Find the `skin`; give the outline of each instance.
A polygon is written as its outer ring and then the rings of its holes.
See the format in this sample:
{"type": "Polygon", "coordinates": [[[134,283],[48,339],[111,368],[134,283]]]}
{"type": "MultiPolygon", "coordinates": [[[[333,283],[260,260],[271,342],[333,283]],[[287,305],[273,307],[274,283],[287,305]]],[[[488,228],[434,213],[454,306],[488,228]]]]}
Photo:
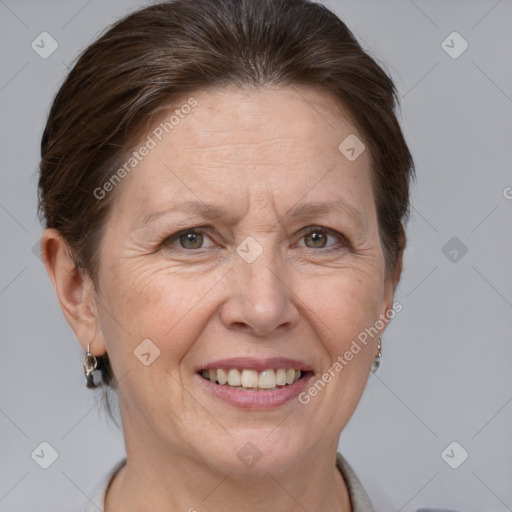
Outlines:
{"type": "Polygon", "coordinates": [[[107,495],[105,511],[186,511],[191,509],[225,512],[246,509],[253,511],[351,511],[347,487],[334,464],[339,436],[358,405],[377,351],[377,335],[305,406],[294,399],[273,410],[245,411],[212,397],[197,380],[196,370],[209,361],[236,356],[296,358],[312,365],[318,378],[348,349],[356,336],[390,310],[402,263],[394,276],[386,273],[371,182],[371,156],[367,150],[350,162],[337,147],[351,133],[363,140],[347,111],[328,93],[305,87],[247,90],[237,88],[204,90],[193,94],[198,104],[120,183],[100,249],[99,289],[75,270],[57,230],[45,230],[41,243],[47,269],[65,315],[84,350],[90,342],[93,355],[108,352],[119,386],[119,396],[128,462],[114,478],[107,495]],[[226,207],[231,218],[207,218],[191,213],[169,213],[146,225],[141,222],[148,214],[191,200],[226,207]],[[301,202],[319,202],[342,199],[357,209],[358,222],[342,209],[292,218],[287,212],[301,202]],[[151,365],[145,367],[133,353],[142,340],[150,338],[161,353],[151,365]],[[256,260],[249,264],[235,252],[238,245],[251,235],[264,250],[256,260]],[[249,441],[262,453],[260,460],[248,469],[236,454],[249,441]],[[196,242],[168,238],[178,231],[209,225],[212,229],[196,242]],[[335,230],[316,241],[303,231],[314,226],[335,230]]]}

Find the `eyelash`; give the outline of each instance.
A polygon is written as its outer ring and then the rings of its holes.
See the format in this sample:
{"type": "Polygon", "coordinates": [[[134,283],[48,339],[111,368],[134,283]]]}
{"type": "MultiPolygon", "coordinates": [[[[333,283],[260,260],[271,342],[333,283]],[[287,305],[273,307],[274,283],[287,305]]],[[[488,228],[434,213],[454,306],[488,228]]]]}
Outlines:
{"type": "MultiPolygon", "coordinates": [[[[301,232],[300,240],[313,233],[320,233],[337,237],[341,242],[341,247],[335,247],[335,246],[324,248],[318,248],[318,249],[303,247],[315,251],[334,251],[348,248],[352,248],[350,241],[342,234],[332,229],[319,226],[310,226],[301,232]]],[[[192,252],[201,254],[205,252],[205,250],[201,248],[197,249],[189,249],[182,247],[174,248],[170,247],[171,243],[177,240],[183,235],[190,234],[204,234],[208,235],[212,233],[212,229],[208,227],[198,227],[196,228],[191,228],[177,232],[164,239],[160,246],[164,248],[176,249],[188,252],[192,252]]]]}

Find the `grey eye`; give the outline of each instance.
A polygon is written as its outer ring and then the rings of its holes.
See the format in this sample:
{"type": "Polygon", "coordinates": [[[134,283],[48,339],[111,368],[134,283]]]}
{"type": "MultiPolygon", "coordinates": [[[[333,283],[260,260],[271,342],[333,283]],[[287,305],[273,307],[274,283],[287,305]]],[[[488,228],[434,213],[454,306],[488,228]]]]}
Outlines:
{"type": "Polygon", "coordinates": [[[179,240],[182,247],[186,249],[198,249],[202,247],[203,241],[203,233],[189,232],[188,233],[180,235],[179,240]]]}
{"type": "MultiPolygon", "coordinates": [[[[311,241],[311,246],[308,245],[308,247],[313,248],[325,248],[327,241],[327,236],[328,236],[326,232],[318,229],[315,229],[304,235],[303,239],[311,241]]],[[[307,241],[306,244],[307,246],[307,241]]]]}

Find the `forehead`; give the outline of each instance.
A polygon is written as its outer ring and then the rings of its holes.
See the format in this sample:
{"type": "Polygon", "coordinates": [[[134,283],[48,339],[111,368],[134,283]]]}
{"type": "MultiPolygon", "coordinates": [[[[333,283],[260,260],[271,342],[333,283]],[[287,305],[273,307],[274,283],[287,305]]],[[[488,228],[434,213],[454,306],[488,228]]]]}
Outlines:
{"type": "Polygon", "coordinates": [[[307,194],[330,194],[333,201],[337,199],[335,192],[338,187],[342,197],[360,196],[356,202],[366,201],[370,187],[370,151],[363,151],[356,160],[350,161],[340,152],[339,145],[349,136],[362,137],[346,109],[329,93],[315,89],[300,87],[246,90],[234,87],[203,90],[185,97],[162,114],[142,139],[141,144],[151,139],[153,147],[124,181],[123,188],[130,189],[122,194],[121,201],[130,201],[130,208],[124,212],[130,216],[145,217],[152,208],[178,201],[217,199],[232,202],[236,196],[242,198],[252,190],[271,191],[274,198],[286,196],[295,197],[295,201],[307,194]]]}
{"type": "MultiPolygon", "coordinates": [[[[358,131],[351,121],[350,113],[330,93],[310,88],[292,87],[277,89],[246,89],[231,87],[226,89],[216,88],[202,91],[195,95],[197,105],[183,120],[187,130],[186,141],[178,127],[172,134],[179,138],[184,147],[201,148],[226,152],[247,149],[244,145],[258,145],[258,158],[284,156],[293,160],[298,147],[294,146],[294,153],[287,153],[285,149],[301,140],[303,144],[303,150],[307,152],[312,148],[320,148],[337,151],[340,136],[358,131]]],[[[301,160],[298,154],[296,160],[301,160]]]]}

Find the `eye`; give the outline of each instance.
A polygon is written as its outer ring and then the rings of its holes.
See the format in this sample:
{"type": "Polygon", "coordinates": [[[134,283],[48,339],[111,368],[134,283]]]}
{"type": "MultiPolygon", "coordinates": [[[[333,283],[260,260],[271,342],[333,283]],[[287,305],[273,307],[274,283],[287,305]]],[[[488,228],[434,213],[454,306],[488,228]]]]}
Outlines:
{"type": "Polygon", "coordinates": [[[188,250],[192,250],[203,249],[203,244],[205,237],[210,238],[205,234],[210,230],[207,228],[194,228],[176,233],[167,238],[162,244],[162,246],[168,247],[173,245],[176,240],[179,244],[179,248],[188,250]]]}
{"type": "MultiPolygon", "coordinates": [[[[328,250],[340,248],[344,248],[351,245],[345,236],[334,230],[317,226],[307,228],[302,234],[301,239],[305,240],[306,247],[312,249],[324,249],[328,250]],[[339,247],[336,247],[336,243],[327,246],[328,237],[337,238],[339,242],[339,247]]],[[[204,246],[205,239],[211,238],[206,234],[212,231],[207,227],[201,227],[181,231],[170,236],[162,242],[162,246],[171,249],[178,243],[178,249],[190,250],[195,251],[213,246],[204,246]]]]}
{"type": "Polygon", "coordinates": [[[341,241],[341,245],[344,247],[348,245],[348,241],[346,239],[342,234],[330,229],[315,226],[307,229],[307,231],[303,234],[301,239],[305,239],[307,248],[318,249],[323,249],[325,248],[330,249],[334,246],[327,246],[328,236],[337,237],[341,241]]]}

